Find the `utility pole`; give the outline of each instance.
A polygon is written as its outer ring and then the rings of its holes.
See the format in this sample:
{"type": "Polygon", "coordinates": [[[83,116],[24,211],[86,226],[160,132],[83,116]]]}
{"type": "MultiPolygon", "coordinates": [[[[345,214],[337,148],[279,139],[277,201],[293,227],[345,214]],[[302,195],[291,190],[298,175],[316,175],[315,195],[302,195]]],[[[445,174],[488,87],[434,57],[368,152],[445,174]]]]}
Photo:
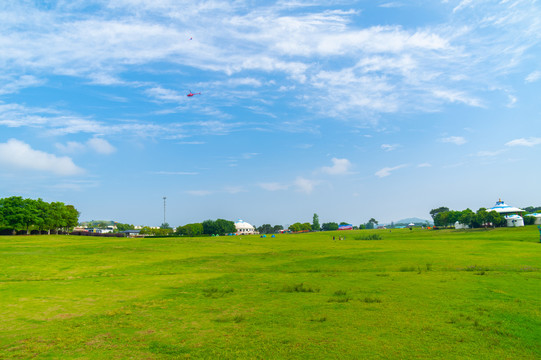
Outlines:
{"type": "Polygon", "coordinates": [[[164,217],[163,226],[165,226],[166,222],[166,198],[165,196],[163,197],[164,203],[164,217]]]}

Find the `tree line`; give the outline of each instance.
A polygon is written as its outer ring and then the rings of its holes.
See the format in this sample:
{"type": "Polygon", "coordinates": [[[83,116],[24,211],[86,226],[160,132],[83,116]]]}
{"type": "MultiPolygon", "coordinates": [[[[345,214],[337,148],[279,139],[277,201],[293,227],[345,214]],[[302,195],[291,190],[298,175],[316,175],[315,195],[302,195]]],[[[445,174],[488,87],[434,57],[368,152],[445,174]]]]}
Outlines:
{"type": "MultiPolygon", "coordinates": [[[[232,221],[222,219],[212,220],[204,220],[202,223],[192,223],[177,227],[175,235],[187,236],[216,235],[222,235],[227,234],[236,233],[235,223],[232,221]]],[[[170,233],[173,233],[172,228],[170,233]]]]}
{"type": "Polygon", "coordinates": [[[17,196],[0,199],[0,232],[8,234],[14,234],[21,231],[29,234],[34,231],[41,233],[53,233],[58,234],[59,230],[67,232],[78,224],[79,213],[73,205],[66,205],[61,202],[54,202],[48,203],[39,198],[37,200],[24,198],[17,196]]]}
{"type": "Polygon", "coordinates": [[[436,209],[433,209],[429,212],[433,219],[435,226],[445,227],[454,225],[458,221],[460,224],[467,225],[472,228],[486,227],[490,223],[493,227],[505,225],[506,223],[504,216],[493,210],[488,212],[486,208],[480,208],[477,212],[473,212],[470,208],[460,211],[451,210],[446,207],[441,207],[436,209]]]}

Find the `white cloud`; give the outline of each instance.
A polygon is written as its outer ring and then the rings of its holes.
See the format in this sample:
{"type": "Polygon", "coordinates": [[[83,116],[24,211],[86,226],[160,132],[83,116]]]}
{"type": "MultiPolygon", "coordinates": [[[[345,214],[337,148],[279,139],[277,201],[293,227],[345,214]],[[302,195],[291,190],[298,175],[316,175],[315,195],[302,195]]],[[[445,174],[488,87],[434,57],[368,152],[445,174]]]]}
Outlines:
{"type": "Polygon", "coordinates": [[[202,145],[207,143],[203,141],[180,141],[182,142],[178,142],[178,144],[185,145],[202,145]]]}
{"type": "Polygon", "coordinates": [[[114,153],[116,150],[116,148],[110,144],[107,140],[97,137],[88,140],[87,143],[88,146],[95,151],[100,154],[108,155],[114,153]]]}
{"type": "Polygon", "coordinates": [[[525,78],[525,82],[528,83],[535,82],[541,79],[541,71],[535,71],[531,73],[525,78]]]}
{"type": "Polygon", "coordinates": [[[457,145],[462,145],[466,143],[467,141],[464,137],[458,136],[451,136],[449,137],[441,138],[440,141],[444,143],[451,143],[457,145]]]}
{"type": "Polygon", "coordinates": [[[516,104],[518,100],[516,96],[509,94],[508,95],[508,100],[509,100],[506,106],[510,108],[514,107],[516,104]]]}
{"type": "Polygon", "coordinates": [[[341,175],[348,174],[351,167],[351,163],[348,159],[344,159],[332,158],[333,166],[329,167],[322,167],[321,170],[324,173],[331,175],[341,175]]]}
{"type": "Polygon", "coordinates": [[[235,194],[243,192],[246,192],[246,188],[245,190],[242,186],[226,186],[225,189],[226,192],[230,194],[235,194]]]}
{"type": "Polygon", "coordinates": [[[453,11],[454,12],[455,12],[459,11],[463,9],[472,3],[473,0],[462,0],[459,5],[454,8],[453,11]]]}
{"type": "Polygon", "coordinates": [[[23,75],[16,79],[2,79],[3,85],[0,85],[0,95],[15,93],[22,89],[41,85],[45,83],[45,80],[39,79],[32,75],[23,75]]]}
{"type": "Polygon", "coordinates": [[[166,102],[172,102],[177,103],[185,100],[186,96],[181,94],[176,91],[170,89],[166,89],[158,86],[157,87],[153,87],[146,90],[145,89],[145,93],[155,99],[166,102]]]}
{"type": "Polygon", "coordinates": [[[376,176],[381,178],[389,176],[394,171],[403,168],[407,166],[406,164],[402,164],[394,167],[386,167],[379,170],[375,173],[376,176]]]}
{"type": "Polygon", "coordinates": [[[380,4],[379,7],[386,8],[395,8],[405,6],[401,3],[397,2],[391,2],[387,3],[380,4]]]}
{"type": "Polygon", "coordinates": [[[294,184],[297,189],[297,191],[307,193],[305,194],[310,194],[313,190],[317,183],[316,181],[311,180],[301,177],[297,177],[295,181],[294,180],[294,184]]]}
{"type": "Polygon", "coordinates": [[[23,170],[46,172],[50,172],[55,174],[64,176],[82,174],[84,170],[75,165],[70,157],[60,157],[41,151],[32,149],[29,145],[21,141],[15,139],[11,139],[4,143],[0,143],[0,164],[12,168],[23,170]]]}
{"type": "Polygon", "coordinates": [[[422,168],[426,167],[430,167],[433,166],[429,163],[422,163],[418,165],[417,166],[417,167],[422,168]]]}
{"type": "Polygon", "coordinates": [[[505,152],[507,150],[505,149],[501,149],[503,150],[489,151],[480,151],[475,154],[475,156],[482,157],[493,157],[498,156],[505,152]]]}
{"type": "Polygon", "coordinates": [[[529,137],[531,138],[521,138],[510,141],[505,144],[507,146],[520,146],[533,147],[533,146],[541,144],[541,138],[529,137]]]}
{"type": "MultiPolygon", "coordinates": [[[[48,10],[26,3],[2,9],[3,30],[0,34],[0,61],[21,74],[35,73],[39,75],[18,75],[21,82],[12,89],[35,85],[42,73],[86,77],[94,84],[110,86],[125,86],[129,84],[119,77],[134,68],[140,73],[151,72],[149,64],[166,64],[156,72],[191,73],[195,71],[245,75],[226,80],[210,81],[208,85],[241,86],[254,88],[251,97],[259,96],[260,87],[271,86],[260,76],[253,76],[252,70],[269,73],[277,78],[284,77],[280,89],[295,89],[295,93],[302,94],[303,104],[312,111],[368,121],[372,114],[414,110],[423,112],[440,110],[443,104],[456,103],[479,107],[485,103],[484,90],[507,74],[506,70],[520,64],[525,54],[539,43],[539,9],[535,2],[498,2],[463,0],[454,9],[455,14],[450,22],[417,27],[389,26],[364,26],[357,22],[359,11],[338,9],[340,2],[331,6],[309,6],[312,2],[291,2],[249,7],[243,2],[130,1],[118,0],[112,2],[94,2],[97,12],[84,12],[83,2],[60,2],[48,10]],[[300,12],[283,11],[292,8],[303,8],[300,12]],[[23,18],[28,26],[19,27],[23,18]]],[[[186,99],[183,93],[156,85],[142,92],[154,99],[165,102],[178,102],[186,99]]],[[[380,3],[380,7],[396,7],[404,2],[389,1],[380,3]]],[[[526,82],[537,81],[541,75],[534,72],[526,77],[526,82]]]]}
{"type": "Polygon", "coordinates": [[[381,147],[382,150],[387,151],[392,151],[396,149],[401,146],[398,144],[382,144],[381,147]]]}
{"type": "Polygon", "coordinates": [[[443,99],[452,103],[462,103],[474,107],[481,107],[482,105],[481,100],[478,99],[469,95],[463,91],[451,90],[443,90],[439,89],[433,91],[434,96],[437,98],[443,99]]]}
{"type": "Polygon", "coordinates": [[[257,153],[243,153],[241,156],[241,158],[246,160],[251,159],[261,154],[257,153]]]}
{"type": "Polygon", "coordinates": [[[56,148],[65,153],[74,154],[81,153],[86,151],[91,150],[97,153],[105,155],[109,155],[115,152],[116,148],[110,144],[107,140],[97,137],[93,137],[83,144],[78,142],[70,141],[64,145],[65,144],[57,143],[55,144],[56,148]]]}
{"type": "Polygon", "coordinates": [[[83,144],[78,142],[72,141],[68,141],[65,145],[60,143],[55,143],[55,147],[61,152],[71,154],[84,152],[86,150],[86,146],[83,144]]]}

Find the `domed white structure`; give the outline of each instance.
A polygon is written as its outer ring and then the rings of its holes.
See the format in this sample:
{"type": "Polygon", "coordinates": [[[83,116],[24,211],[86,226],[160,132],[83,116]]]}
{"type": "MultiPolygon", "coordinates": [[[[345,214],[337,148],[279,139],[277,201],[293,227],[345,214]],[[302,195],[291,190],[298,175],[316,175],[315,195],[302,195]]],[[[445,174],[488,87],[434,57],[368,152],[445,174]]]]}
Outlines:
{"type": "Polygon", "coordinates": [[[525,212],[525,210],[507,205],[500,199],[495,205],[495,206],[487,210],[486,212],[495,211],[504,216],[507,222],[507,227],[517,227],[524,226],[524,221],[520,214],[525,212]]]}
{"type": "Polygon", "coordinates": [[[257,234],[257,232],[254,226],[244,221],[239,219],[235,224],[236,230],[236,234],[239,235],[257,234]]]}

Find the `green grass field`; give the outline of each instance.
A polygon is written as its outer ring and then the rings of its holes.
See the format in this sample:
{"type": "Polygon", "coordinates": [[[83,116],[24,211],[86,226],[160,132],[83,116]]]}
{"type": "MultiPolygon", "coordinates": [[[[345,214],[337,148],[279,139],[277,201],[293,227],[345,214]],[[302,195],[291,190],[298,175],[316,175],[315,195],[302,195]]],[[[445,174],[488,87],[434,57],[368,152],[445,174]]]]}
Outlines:
{"type": "Polygon", "coordinates": [[[541,248],[537,227],[530,226],[525,228],[470,231],[387,230],[314,233],[261,238],[257,236],[198,238],[136,239],[59,236],[0,237],[0,359],[172,359],[176,358],[215,359],[535,359],[541,358],[541,248]],[[354,240],[371,233],[381,234],[382,240],[354,240]],[[332,241],[332,235],[346,235],[345,241],[332,241]]]}

